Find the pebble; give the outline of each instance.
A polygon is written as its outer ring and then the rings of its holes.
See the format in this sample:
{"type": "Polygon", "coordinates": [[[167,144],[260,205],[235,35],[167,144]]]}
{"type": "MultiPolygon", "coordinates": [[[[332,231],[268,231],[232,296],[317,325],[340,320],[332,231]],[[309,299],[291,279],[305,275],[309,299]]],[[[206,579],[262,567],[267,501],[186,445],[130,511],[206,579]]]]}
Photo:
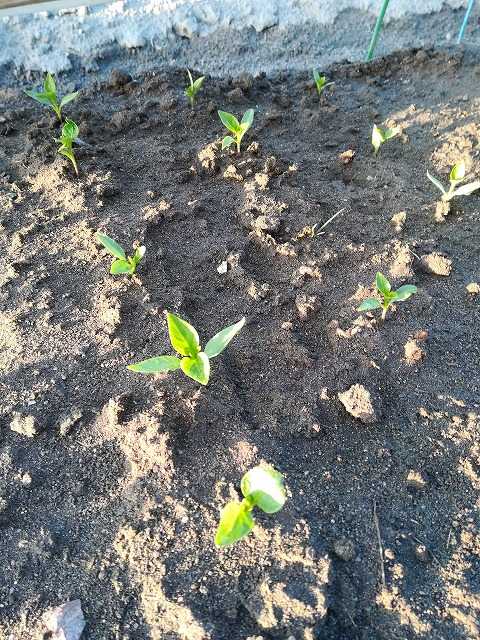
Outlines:
{"type": "Polygon", "coordinates": [[[415,546],[415,554],[416,558],[422,562],[426,563],[430,561],[430,556],[429,552],[427,548],[424,544],[419,544],[415,546]]]}
{"type": "Polygon", "coordinates": [[[421,472],[414,470],[409,470],[407,475],[406,482],[408,487],[417,490],[422,490],[426,488],[427,483],[424,477],[421,472]]]}
{"type": "Polygon", "coordinates": [[[480,292],[480,285],[476,282],[472,282],[468,284],[467,283],[466,288],[467,292],[472,295],[478,295],[480,292]]]}
{"type": "Polygon", "coordinates": [[[35,417],[30,415],[24,416],[20,413],[17,412],[13,413],[13,418],[10,424],[10,428],[11,430],[27,437],[32,438],[39,433],[38,425],[36,423],[35,417]]]}
{"type": "Polygon", "coordinates": [[[444,276],[449,276],[451,272],[452,268],[452,260],[436,252],[431,253],[422,255],[421,258],[421,263],[426,271],[435,275],[444,276]]]}
{"type": "Polygon", "coordinates": [[[370,393],[362,384],[356,384],[351,386],[348,390],[342,393],[338,393],[338,397],[348,413],[365,424],[375,422],[377,418],[375,412],[372,402],[370,393]]]}

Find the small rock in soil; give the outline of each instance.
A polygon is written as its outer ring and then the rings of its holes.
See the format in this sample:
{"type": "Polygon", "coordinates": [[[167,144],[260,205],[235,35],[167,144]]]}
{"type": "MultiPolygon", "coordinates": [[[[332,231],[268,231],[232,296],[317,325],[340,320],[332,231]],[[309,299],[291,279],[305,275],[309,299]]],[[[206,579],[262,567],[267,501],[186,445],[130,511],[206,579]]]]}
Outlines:
{"type": "Polygon", "coordinates": [[[295,299],[295,304],[297,308],[300,319],[304,320],[315,311],[316,305],[316,296],[308,296],[302,293],[297,295],[295,299]]]}
{"type": "Polygon", "coordinates": [[[474,295],[478,295],[480,292],[480,286],[477,282],[473,282],[466,285],[466,289],[469,294],[474,295]]]}
{"type": "Polygon", "coordinates": [[[424,477],[421,472],[414,470],[409,470],[406,480],[407,486],[412,489],[417,490],[421,490],[426,489],[427,483],[424,477]]]}
{"type": "Polygon", "coordinates": [[[414,338],[407,341],[404,347],[405,354],[405,358],[408,364],[414,364],[422,361],[425,356],[424,350],[419,346],[418,342],[414,338]]]}
{"type": "Polygon", "coordinates": [[[396,232],[399,233],[402,231],[406,221],[406,211],[402,211],[398,213],[393,215],[391,219],[391,224],[393,225],[396,232]]]}
{"type": "Polygon", "coordinates": [[[222,176],[226,179],[234,180],[239,182],[243,181],[243,176],[239,173],[238,172],[236,167],[232,164],[230,164],[225,170],[222,176]]]}
{"type": "Polygon", "coordinates": [[[339,159],[342,164],[347,165],[351,163],[352,163],[356,153],[354,150],[350,149],[347,150],[339,154],[339,159]]]}
{"type": "Polygon", "coordinates": [[[426,563],[430,561],[430,556],[429,552],[427,548],[424,544],[418,544],[415,548],[415,554],[416,558],[422,562],[426,563]]]}
{"type": "Polygon", "coordinates": [[[51,640],[79,640],[85,626],[85,619],[81,608],[81,604],[80,600],[75,600],[66,603],[52,610],[47,611],[43,617],[44,626],[52,633],[51,640]]]}
{"type": "Polygon", "coordinates": [[[444,223],[446,217],[450,212],[451,206],[450,202],[438,201],[436,204],[435,216],[435,220],[440,223],[444,223]]]}
{"type": "Polygon", "coordinates": [[[234,89],[227,93],[227,98],[230,102],[235,103],[240,103],[244,101],[245,97],[244,93],[241,87],[238,87],[234,89]]]}
{"type": "Polygon", "coordinates": [[[353,560],[355,556],[355,547],[352,541],[346,538],[342,538],[333,542],[333,550],[336,556],[345,562],[353,560]]]}
{"type": "Polygon", "coordinates": [[[32,438],[39,433],[39,429],[34,416],[29,415],[25,416],[17,412],[13,414],[13,418],[10,424],[10,428],[11,430],[27,437],[32,438]]]}
{"type": "Polygon", "coordinates": [[[425,254],[421,256],[421,263],[426,271],[435,275],[444,276],[449,276],[451,272],[452,268],[452,260],[436,252],[433,252],[429,254],[425,254]]]}
{"type": "Polygon", "coordinates": [[[363,385],[356,384],[351,386],[348,390],[342,393],[338,393],[338,397],[344,406],[347,412],[357,419],[366,424],[376,422],[376,415],[373,406],[370,393],[363,385]]]}

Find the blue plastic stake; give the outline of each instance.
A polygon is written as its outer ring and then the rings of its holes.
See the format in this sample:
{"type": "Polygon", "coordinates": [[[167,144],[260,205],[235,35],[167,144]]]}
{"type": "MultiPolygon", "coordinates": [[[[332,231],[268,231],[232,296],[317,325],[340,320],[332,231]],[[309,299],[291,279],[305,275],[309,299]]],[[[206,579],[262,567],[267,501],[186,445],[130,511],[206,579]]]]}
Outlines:
{"type": "Polygon", "coordinates": [[[464,18],[462,25],[459,32],[457,40],[457,44],[460,44],[463,38],[469,18],[473,8],[475,1],[476,0],[469,0],[469,2],[464,18]]]}

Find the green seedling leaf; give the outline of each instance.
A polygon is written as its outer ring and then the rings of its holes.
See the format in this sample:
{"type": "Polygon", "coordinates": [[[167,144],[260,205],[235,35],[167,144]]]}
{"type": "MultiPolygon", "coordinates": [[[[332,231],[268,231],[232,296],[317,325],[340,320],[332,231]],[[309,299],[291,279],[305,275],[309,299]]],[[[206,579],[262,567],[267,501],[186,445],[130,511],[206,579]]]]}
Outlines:
{"type": "Polygon", "coordinates": [[[164,372],[172,371],[180,368],[180,359],[173,356],[159,356],[157,357],[153,357],[132,365],[128,365],[128,369],[135,372],[145,374],[154,374],[164,372]]]}
{"type": "Polygon", "coordinates": [[[454,191],[453,196],[463,196],[470,195],[475,191],[479,189],[480,189],[480,181],[474,181],[474,182],[464,185],[460,187],[454,191]]]}
{"type": "Polygon", "coordinates": [[[391,284],[384,275],[379,272],[376,275],[376,287],[381,299],[369,298],[362,302],[362,304],[358,307],[358,311],[369,311],[381,307],[382,309],[382,319],[384,319],[388,310],[392,303],[406,300],[413,294],[417,292],[417,287],[414,285],[403,285],[396,291],[391,291],[391,284]]]}
{"type": "Polygon", "coordinates": [[[446,190],[441,182],[427,171],[427,176],[430,181],[440,190],[442,194],[446,194],[446,190]]]}
{"type": "Polygon", "coordinates": [[[236,142],[232,136],[225,136],[222,141],[222,150],[224,150],[228,148],[233,144],[236,142]]]}
{"type": "Polygon", "coordinates": [[[325,75],[321,76],[317,70],[313,70],[313,76],[315,83],[317,92],[320,97],[324,90],[329,86],[333,85],[333,82],[329,82],[325,75]]]}
{"type": "Polygon", "coordinates": [[[368,298],[362,302],[358,308],[358,311],[368,311],[376,309],[381,307],[381,301],[375,298],[368,298]]]}
{"type": "Polygon", "coordinates": [[[377,154],[382,144],[396,136],[400,133],[400,128],[396,127],[388,129],[383,129],[374,124],[373,127],[371,140],[375,155],[377,154]]]}
{"type": "Polygon", "coordinates": [[[117,260],[114,261],[111,266],[110,273],[115,275],[122,274],[126,274],[133,275],[136,271],[138,265],[145,253],[146,249],[143,245],[136,248],[132,256],[126,256],[125,252],[122,246],[113,239],[105,234],[98,232],[97,231],[96,236],[97,241],[101,243],[117,260]]]}
{"type": "Polygon", "coordinates": [[[189,80],[189,84],[185,90],[185,95],[189,98],[191,106],[193,107],[197,93],[199,92],[202,87],[205,77],[201,76],[194,81],[190,71],[187,68],[187,72],[189,80]]]}
{"type": "Polygon", "coordinates": [[[245,323],[245,318],[242,318],[240,321],[222,330],[210,339],[207,343],[204,351],[208,358],[214,358],[220,354],[243,327],[245,323]]]}
{"type": "Polygon", "coordinates": [[[215,538],[215,544],[219,547],[224,547],[234,543],[241,539],[250,533],[254,526],[254,522],[247,504],[243,502],[230,502],[221,511],[219,524],[215,538]]]}
{"type": "Polygon", "coordinates": [[[60,139],[56,141],[60,143],[60,147],[57,152],[66,157],[72,162],[76,173],[78,176],[78,168],[73,148],[73,144],[78,137],[79,129],[74,121],[67,119],[63,125],[60,139]]]}
{"type": "Polygon", "coordinates": [[[194,359],[200,351],[199,337],[197,332],[194,327],[184,320],[171,313],[167,312],[167,319],[170,341],[175,351],[183,356],[190,356],[194,359]]]}
{"type": "Polygon", "coordinates": [[[252,126],[254,117],[254,110],[250,108],[244,114],[241,121],[241,125],[242,125],[247,128],[243,131],[245,131],[252,126]]]}
{"type": "Polygon", "coordinates": [[[454,182],[456,183],[460,182],[464,180],[466,171],[464,162],[456,163],[452,168],[449,177],[450,182],[454,182]]]}
{"type": "Polygon", "coordinates": [[[194,357],[185,357],[181,359],[181,366],[183,373],[203,385],[207,385],[210,374],[210,364],[208,356],[204,352],[200,352],[194,357]]]}
{"type": "Polygon", "coordinates": [[[61,109],[67,104],[71,102],[76,99],[79,93],[80,92],[71,92],[73,93],[66,94],[61,100],[60,105],[60,109],[61,109]]]}
{"type": "Polygon", "coordinates": [[[408,284],[400,287],[394,292],[395,296],[395,301],[404,301],[408,299],[411,295],[417,293],[417,287],[414,285],[408,285],[408,284]]]}
{"type": "Polygon", "coordinates": [[[241,490],[244,497],[241,503],[237,502],[230,502],[221,511],[220,520],[215,539],[216,545],[220,547],[234,543],[244,537],[252,530],[254,523],[251,513],[254,507],[258,507],[266,513],[270,514],[278,512],[284,505],[286,498],[286,494],[283,482],[283,476],[273,468],[257,466],[248,471],[241,480],[241,490]]]}
{"type": "Polygon", "coordinates": [[[391,290],[391,285],[387,278],[381,273],[377,271],[375,282],[376,282],[376,286],[379,292],[383,294],[388,294],[391,290]]]}
{"type": "Polygon", "coordinates": [[[449,175],[449,181],[450,183],[448,191],[444,188],[441,182],[427,171],[427,176],[432,183],[441,191],[443,201],[448,202],[455,197],[472,195],[471,194],[480,188],[480,181],[474,181],[456,188],[459,183],[465,180],[466,171],[464,162],[461,162],[454,165],[451,169],[449,175]]]}
{"type": "Polygon", "coordinates": [[[253,123],[254,113],[254,109],[248,109],[244,114],[240,123],[234,115],[223,111],[217,111],[221,121],[228,130],[233,133],[233,136],[226,136],[222,141],[222,150],[230,147],[235,141],[237,148],[237,153],[240,153],[240,148],[242,139],[247,130],[250,128],[253,123]]]}
{"type": "MultiPolygon", "coordinates": [[[[171,313],[167,312],[166,314],[170,340],[175,351],[180,354],[183,358],[170,358],[175,362],[175,366],[171,370],[181,368],[184,374],[203,385],[207,385],[210,377],[210,358],[207,353],[201,351],[198,334],[194,327],[184,320],[171,313]]],[[[226,328],[209,341],[210,346],[209,350],[213,358],[220,353],[240,330],[245,322],[244,318],[236,324],[226,328]]],[[[157,361],[163,362],[169,356],[162,356],[158,358],[152,358],[137,365],[131,365],[127,368],[133,371],[139,371],[143,373],[157,372],[153,370],[140,371],[139,365],[154,366],[157,361]]]]}
{"type": "MultiPolygon", "coordinates": [[[[66,95],[61,99],[60,104],[58,99],[56,85],[54,77],[49,73],[47,73],[44,79],[43,92],[37,92],[33,90],[25,90],[26,95],[27,95],[43,105],[51,107],[54,110],[61,123],[62,119],[61,109],[67,104],[72,101],[78,96],[78,92],[74,92],[66,95]]],[[[62,154],[72,160],[72,162],[76,168],[76,165],[75,159],[71,157],[72,152],[62,154]]]]}
{"type": "Polygon", "coordinates": [[[240,130],[240,124],[237,118],[232,114],[219,110],[218,114],[221,121],[228,130],[235,134],[240,130]]]}
{"type": "Polygon", "coordinates": [[[268,468],[257,466],[246,473],[243,477],[241,483],[241,490],[244,497],[249,499],[252,504],[258,507],[266,513],[271,514],[280,510],[284,505],[286,499],[286,495],[283,478],[282,474],[272,468],[268,468]]]}
{"type": "Polygon", "coordinates": [[[114,275],[123,274],[132,274],[132,265],[128,260],[118,259],[112,263],[110,270],[110,274],[114,275]]]}
{"type": "Polygon", "coordinates": [[[126,255],[124,249],[115,240],[104,234],[97,232],[96,237],[97,241],[101,243],[105,248],[110,253],[115,257],[126,261],[126,255]]]}
{"type": "Polygon", "coordinates": [[[44,80],[44,91],[46,94],[56,98],[56,84],[53,76],[49,73],[47,73],[44,80]]]}

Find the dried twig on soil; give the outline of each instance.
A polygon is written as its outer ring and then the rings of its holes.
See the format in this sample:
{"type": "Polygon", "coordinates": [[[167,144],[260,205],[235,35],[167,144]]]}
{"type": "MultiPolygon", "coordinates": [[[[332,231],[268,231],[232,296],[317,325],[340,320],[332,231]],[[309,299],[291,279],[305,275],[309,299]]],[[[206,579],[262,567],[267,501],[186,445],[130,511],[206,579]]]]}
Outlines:
{"type": "Polygon", "coordinates": [[[321,235],[327,232],[321,231],[329,224],[339,215],[343,212],[345,211],[345,207],[344,207],[328,219],[320,228],[317,234],[317,235],[321,235]]]}

